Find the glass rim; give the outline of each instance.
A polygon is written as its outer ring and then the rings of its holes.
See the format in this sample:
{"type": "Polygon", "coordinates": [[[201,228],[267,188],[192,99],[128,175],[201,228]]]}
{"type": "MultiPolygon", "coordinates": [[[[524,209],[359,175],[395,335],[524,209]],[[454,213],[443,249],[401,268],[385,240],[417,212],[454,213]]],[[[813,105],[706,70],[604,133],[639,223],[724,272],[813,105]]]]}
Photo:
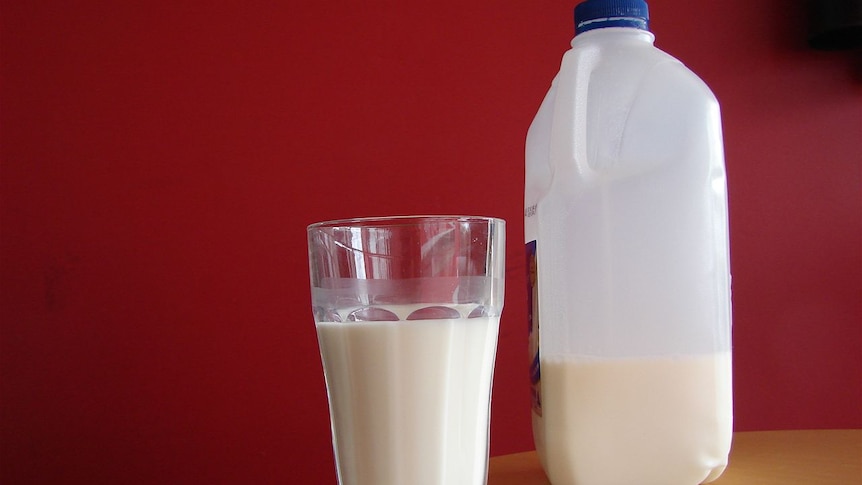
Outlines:
{"type": "Polygon", "coordinates": [[[410,215],[376,216],[336,219],[312,223],[306,227],[309,232],[317,229],[347,227],[389,227],[419,225],[426,222],[438,221],[439,222],[476,222],[494,224],[505,224],[505,220],[501,218],[488,216],[464,215],[447,215],[410,215]]]}

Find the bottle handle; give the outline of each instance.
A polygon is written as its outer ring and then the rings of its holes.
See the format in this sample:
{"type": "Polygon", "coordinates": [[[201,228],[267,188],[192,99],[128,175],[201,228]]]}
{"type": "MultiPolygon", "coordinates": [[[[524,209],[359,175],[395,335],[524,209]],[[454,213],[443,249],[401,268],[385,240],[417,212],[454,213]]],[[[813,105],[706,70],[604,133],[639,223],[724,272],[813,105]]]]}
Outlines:
{"type": "Polygon", "coordinates": [[[588,162],[586,136],[587,97],[591,73],[598,60],[598,53],[583,49],[570,50],[564,54],[559,73],[554,80],[556,94],[553,106],[550,140],[550,164],[552,184],[565,179],[569,184],[573,180],[589,181],[597,175],[588,162]]]}

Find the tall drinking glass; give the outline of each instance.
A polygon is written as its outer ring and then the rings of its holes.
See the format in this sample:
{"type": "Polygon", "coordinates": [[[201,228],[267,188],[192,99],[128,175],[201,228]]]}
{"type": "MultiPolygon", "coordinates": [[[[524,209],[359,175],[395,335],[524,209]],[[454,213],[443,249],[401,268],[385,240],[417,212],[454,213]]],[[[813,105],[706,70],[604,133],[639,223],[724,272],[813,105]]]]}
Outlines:
{"type": "Polygon", "coordinates": [[[407,216],[322,222],[307,227],[313,311],[327,388],[338,478],[340,485],[485,485],[487,473],[491,389],[499,323],[504,297],[505,221],[496,218],[461,216],[407,216]]]}

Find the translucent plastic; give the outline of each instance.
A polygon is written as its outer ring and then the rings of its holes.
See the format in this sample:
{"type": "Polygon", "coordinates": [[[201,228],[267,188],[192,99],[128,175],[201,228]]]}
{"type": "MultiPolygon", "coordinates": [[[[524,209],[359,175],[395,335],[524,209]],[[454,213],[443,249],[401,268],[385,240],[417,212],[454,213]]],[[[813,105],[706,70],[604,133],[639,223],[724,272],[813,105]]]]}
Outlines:
{"type": "Polygon", "coordinates": [[[718,476],[726,463],[732,428],[729,252],[726,185],[718,102],[705,84],[678,61],[654,47],[652,33],[630,28],[602,28],[576,36],[528,133],[526,152],[525,236],[531,264],[534,437],[544,465],[553,485],[635,484],[692,485],[718,476]]]}

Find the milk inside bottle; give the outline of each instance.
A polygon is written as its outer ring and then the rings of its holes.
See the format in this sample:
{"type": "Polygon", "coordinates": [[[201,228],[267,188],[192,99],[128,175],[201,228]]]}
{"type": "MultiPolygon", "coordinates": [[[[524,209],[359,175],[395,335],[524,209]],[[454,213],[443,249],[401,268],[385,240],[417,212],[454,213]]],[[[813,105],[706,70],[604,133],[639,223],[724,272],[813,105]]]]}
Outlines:
{"type": "Polygon", "coordinates": [[[643,0],[588,0],[575,8],[576,34],[529,130],[526,147],[525,230],[529,274],[530,334],[533,433],[542,464],[553,485],[694,485],[716,479],[726,467],[732,432],[730,279],[726,182],[718,101],[705,83],[676,59],[654,47],[643,0]]]}

